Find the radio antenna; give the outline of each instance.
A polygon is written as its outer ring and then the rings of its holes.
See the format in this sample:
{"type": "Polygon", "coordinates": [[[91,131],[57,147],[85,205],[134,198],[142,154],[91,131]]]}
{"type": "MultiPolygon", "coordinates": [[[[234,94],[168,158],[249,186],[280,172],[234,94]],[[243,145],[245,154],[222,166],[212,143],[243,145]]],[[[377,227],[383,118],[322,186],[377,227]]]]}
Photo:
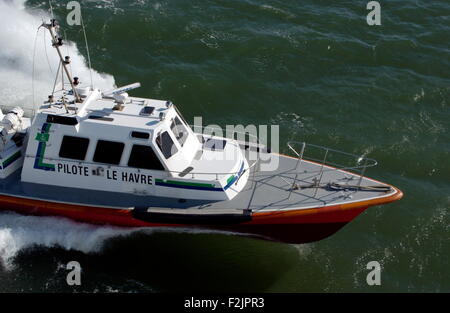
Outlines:
{"type": "Polygon", "coordinates": [[[52,0],[49,0],[49,4],[50,8],[51,17],[54,18],[53,6],[52,5],[52,0]]]}
{"type": "Polygon", "coordinates": [[[84,35],[86,48],[88,61],[90,74],[91,85],[91,89],[93,89],[93,79],[91,62],[89,49],[87,37],[86,33],[85,26],[82,14],[81,15],[81,21],[83,32],[84,35]]]}

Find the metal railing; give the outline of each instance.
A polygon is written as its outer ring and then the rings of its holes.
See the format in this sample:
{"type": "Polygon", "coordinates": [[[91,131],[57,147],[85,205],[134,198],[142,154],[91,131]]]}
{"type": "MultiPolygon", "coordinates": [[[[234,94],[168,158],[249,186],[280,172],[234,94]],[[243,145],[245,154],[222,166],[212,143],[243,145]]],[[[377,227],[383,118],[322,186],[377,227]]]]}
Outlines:
{"type": "MultiPolygon", "coordinates": [[[[67,159],[47,157],[42,158],[43,161],[58,162],[71,163],[75,165],[87,165],[99,167],[114,168],[132,170],[136,170],[137,173],[140,173],[142,171],[146,171],[166,173],[177,174],[184,174],[184,171],[155,170],[149,170],[133,167],[122,165],[114,165],[110,164],[87,161],[74,161],[67,159]]],[[[239,171],[225,172],[217,172],[190,172],[185,175],[190,175],[192,180],[197,175],[211,175],[215,176],[215,181],[219,181],[219,176],[234,175],[239,174],[239,171]]],[[[26,154],[25,157],[34,159],[38,156],[34,154],[26,154]]],[[[252,162],[246,170],[249,170],[255,166],[257,162],[252,162]]],[[[182,179],[187,177],[179,177],[182,179]]],[[[209,181],[205,179],[204,181],[209,181]]]]}
{"type": "Polygon", "coordinates": [[[362,173],[358,175],[361,176],[361,178],[367,168],[376,166],[378,162],[374,159],[365,157],[364,155],[358,155],[322,146],[312,144],[308,144],[305,142],[289,141],[287,144],[289,149],[295,153],[298,157],[300,162],[302,159],[306,160],[321,164],[320,172],[322,173],[324,167],[328,167],[328,170],[340,170],[345,171],[360,170],[362,173]],[[345,164],[340,164],[335,162],[329,161],[328,157],[329,153],[334,153],[341,156],[347,157],[355,165],[345,164]],[[305,152],[306,148],[313,148],[324,151],[323,154],[323,158],[320,159],[309,156],[305,156],[305,152]],[[297,145],[301,145],[301,155],[294,147],[297,145]]]}
{"type": "MultiPolygon", "coordinates": [[[[290,190],[289,189],[288,199],[290,198],[293,191],[299,188],[297,184],[299,175],[305,173],[312,177],[313,183],[310,187],[315,188],[314,195],[315,198],[318,190],[321,186],[321,182],[325,172],[339,171],[356,176],[360,176],[357,185],[359,188],[367,168],[373,167],[377,165],[377,161],[373,159],[337,150],[322,146],[295,141],[289,141],[287,144],[288,148],[294,153],[297,159],[294,172],[295,173],[290,190]],[[302,161],[306,161],[315,163],[320,166],[318,170],[315,171],[301,172],[299,166],[302,161]],[[330,161],[330,155],[334,154],[342,158],[347,158],[348,164],[341,164],[334,161],[330,161]],[[315,150],[320,152],[313,157],[308,155],[308,151],[315,150]],[[358,173],[353,173],[354,170],[358,173]]],[[[247,209],[250,209],[255,193],[258,182],[254,179],[256,168],[253,174],[253,186],[247,209]]]]}
{"type": "MultiPolygon", "coordinates": [[[[312,174],[317,173],[313,179],[313,185],[316,189],[314,195],[315,196],[321,184],[324,172],[335,171],[342,171],[360,177],[356,186],[360,187],[363,178],[367,168],[373,167],[377,165],[377,161],[371,158],[368,158],[364,156],[360,156],[353,154],[322,146],[312,144],[308,144],[304,142],[291,141],[287,143],[289,149],[295,153],[298,159],[297,166],[303,160],[318,163],[321,168],[317,171],[311,171],[307,174],[312,174]],[[321,151],[323,158],[317,159],[319,158],[305,155],[305,150],[308,148],[312,148],[321,151]],[[341,164],[334,161],[330,161],[330,154],[336,155],[340,158],[347,158],[347,164],[341,164]],[[294,146],[301,146],[301,153],[298,153],[294,146]]],[[[296,166],[296,173],[291,191],[295,188],[297,182],[298,172],[296,166]]]]}

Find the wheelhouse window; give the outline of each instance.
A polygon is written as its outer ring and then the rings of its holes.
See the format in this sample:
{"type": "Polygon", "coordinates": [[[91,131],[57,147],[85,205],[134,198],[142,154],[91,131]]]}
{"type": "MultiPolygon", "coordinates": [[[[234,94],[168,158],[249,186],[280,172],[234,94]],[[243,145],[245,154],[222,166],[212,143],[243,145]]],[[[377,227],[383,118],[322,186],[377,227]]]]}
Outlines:
{"type": "Polygon", "coordinates": [[[59,157],[83,161],[85,158],[89,144],[89,139],[85,138],[69,136],[64,136],[61,145],[59,153],[59,157]]]}
{"type": "Polygon", "coordinates": [[[171,137],[167,131],[165,131],[157,135],[156,141],[157,145],[164,156],[167,159],[176,154],[178,150],[173,141],[171,137]]]}
{"type": "Polygon", "coordinates": [[[117,165],[120,163],[121,158],[124,148],[124,143],[101,140],[98,140],[93,160],[95,162],[110,164],[117,165]]]}
{"type": "Polygon", "coordinates": [[[133,167],[144,169],[157,170],[164,170],[164,167],[153,150],[152,147],[143,145],[133,145],[128,163],[128,166],[133,167]]]}
{"type": "Polygon", "coordinates": [[[174,117],[176,118],[172,119],[171,127],[170,127],[176,139],[177,139],[181,146],[183,146],[188,136],[188,132],[185,126],[178,117],[174,117]]]}

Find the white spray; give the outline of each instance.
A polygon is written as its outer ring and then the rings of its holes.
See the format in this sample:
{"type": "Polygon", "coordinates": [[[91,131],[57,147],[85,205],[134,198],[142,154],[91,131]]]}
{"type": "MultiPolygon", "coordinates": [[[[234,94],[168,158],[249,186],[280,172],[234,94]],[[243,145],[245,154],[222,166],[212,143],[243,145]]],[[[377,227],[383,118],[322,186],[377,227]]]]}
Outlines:
{"type": "MultiPolygon", "coordinates": [[[[24,7],[25,0],[1,0],[0,6],[0,106],[8,107],[21,106],[26,112],[33,108],[32,80],[34,47],[37,30],[43,21],[49,21],[50,17],[49,13],[39,10],[31,10],[24,7]]],[[[59,60],[55,49],[51,47],[49,34],[44,34],[46,30],[42,28],[37,35],[34,71],[35,82],[34,87],[34,104],[38,105],[45,101],[53,88],[55,73],[59,60]]],[[[68,41],[63,48],[63,53],[70,55],[72,62],[71,66],[74,76],[78,76],[85,86],[90,86],[90,72],[85,58],[80,53],[75,43],[68,41]]],[[[95,86],[103,90],[109,90],[115,87],[114,77],[108,74],[103,74],[93,70],[93,79],[95,86]]],[[[66,27],[65,21],[61,21],[62,26],[66,27]]]]}
{"type": "Polygon", "coordinates": [[[14,269],[14,259],[20,251],[35,247],[56,248],[79,251],[85,253],[101,253],[105,243],[112,238],[123,236],[128,236],[134,233],[142,233],[150,236],[155,233],[164,232],[198,234],[213,233],[232,236],[237,234],[227,231],[220,231],[204,229],[184,228],[180,227],[174,228],[163,227],[141,228],[126,228],[110,226],[102,226],[80,223],[64,218],[58,217],[26,216],[11,212],[0,212],[0,266],[3,266],[6,270],[10,270],[14,269]]]}
{"type": "MultiPolygon", "coordinates": [[[[0,107],[8,109],[15,106],[20,106],[26,111],[33,108],[32,80],[34,45],[38,27],[45,21],[49,20],[50,16],[47,12],[25,8],[25,0],[0,0],[0,107]]],[[[0,261],[7,269],[12,267],[12,260],[20,250],[36,245],[40,245],[48,247],[60,246],[69,250],[73,249],[84,252],[94,252],[101,248],[104,241],[111,237],[129,233],[130,231],[109,227],[98,227],[76,223],[56,218],[44,218],[5,213],[0,213],[0,261]]],[[[34,94],[35,104],[39,104],[46,100],[53,87],[55,72],[59,61],[56,51],[51,47],[49,33],[44,37],[44,28],[37,36],[34,70],[35,75],[34,94]]],[[[73,74],[79,77],[82,82],[90,83],[90,72],[85,59],[79,52],[75,43],[67,42],[62,51],[71,56],[73,74]]],[[[109,90],[115,87],[114,79],[111,75],[103,74],[93,71],[93,79],[97,87],[104,90],[109,90]]]]}
{"type": "Polygon", "coordinates": [[[93,253],[100,252],[106,240],[114,237],[127,235],[140,230],[105,226],[98,226],[73,222],[69,220],[55,217],[47,217],[25,216],[14,213],[5,212],[0,214],[0,263],[8,270],[14,269],[13,262],[14,258],[21,250],[38,246],[50,248],[55,247],[59,247],[68,250],[73,250],[80,251],[84,253],[93,253]]]}

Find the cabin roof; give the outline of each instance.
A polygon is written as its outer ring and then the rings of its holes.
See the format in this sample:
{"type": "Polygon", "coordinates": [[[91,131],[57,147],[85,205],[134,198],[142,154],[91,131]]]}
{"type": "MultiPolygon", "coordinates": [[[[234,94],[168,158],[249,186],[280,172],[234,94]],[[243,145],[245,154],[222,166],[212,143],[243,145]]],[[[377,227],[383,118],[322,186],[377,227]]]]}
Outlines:
{"type": "Polygon", "coordinates": [[[67,91],[60,91],[54,95],[55,102],[51,103],[47,102],[40,108],[40,112],[52,115],[71,118],[77,118],[79,123],[84,123],[84,122],[102,125],[120,126],[138,129],[144,129],[148,131],[152,131],[161,123],[160,116],[161,113],[168,115],[171,110],[174,110],[173,107],[167,107],[167,101],[135,97],[128,97],[124,104],[118,104],[114,98],[104,97],[98,90],[96,95],[91,96],[94,92],[83,98],[83,103],[75,103],[73,95],[67,91]],[[63,94],[66,99],[67,107],[69,112],[68,114],[61,100],[63,94]]]}
{"type": "Polygon", "coordinates": [[[159,100],[130,97],[128,102],[122,105],[124,109],[118,110],[114,110],[116,103],[111,99],[107,99],[103,98],[95,101],[90,105],[86,109],[85,121],[90,123],[111,124],[118,126],[132,127],[132,128],[152,130],[156,128],[160,122],[159,114],[162,113],[167,114],[171,110],[166,107],[166,101],[159,100]],[[152,112],[149,114],[144,112],[152,112]]]}

